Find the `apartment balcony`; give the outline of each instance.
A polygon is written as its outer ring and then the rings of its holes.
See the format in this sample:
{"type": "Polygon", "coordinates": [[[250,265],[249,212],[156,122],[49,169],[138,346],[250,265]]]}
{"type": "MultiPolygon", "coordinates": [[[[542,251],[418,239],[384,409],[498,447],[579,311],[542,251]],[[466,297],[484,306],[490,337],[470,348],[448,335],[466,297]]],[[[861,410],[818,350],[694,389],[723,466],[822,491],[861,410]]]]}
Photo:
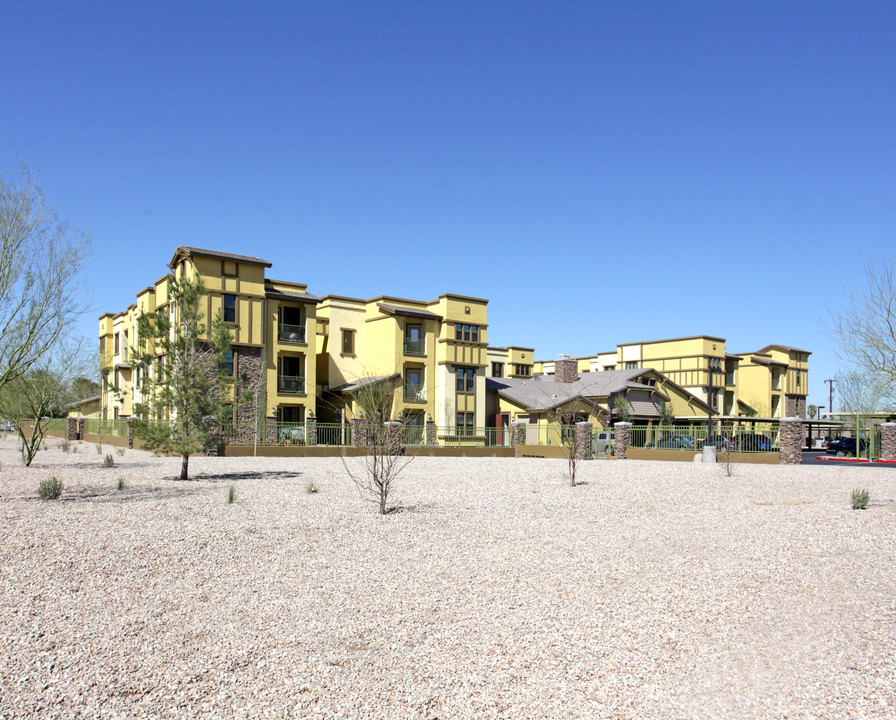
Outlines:
{"type": "Polygon", "coordinates": [[[306,329],[305,325],[300,325],[280,324],[278,327],[278,340],[282,342],[286,342],[305,343],[306,329]]]}
{"type": "Polygon", "coordinates": [[[726,387],[731,387],[735,386],[735,372],[725,372],[725,383],[726,387]]]}
{"type": "Polygon", "coordinates": [[[404,338],[404,354],[417,355],[425,355],[425,339],[416,339],[404,338]]]}
{"type": "Polygon", "coordinates": [[[405,383],[404,388],[404,399],[407,401],[418,401],[425,402],[425,390],[422,384],[405,383]]]}
{"type": "Polygon", "coordinates": [[[305,391],[305,377],[281,375],[278,376],[277,385],[278,393],[288,393],[303,394],[305,391]]]}

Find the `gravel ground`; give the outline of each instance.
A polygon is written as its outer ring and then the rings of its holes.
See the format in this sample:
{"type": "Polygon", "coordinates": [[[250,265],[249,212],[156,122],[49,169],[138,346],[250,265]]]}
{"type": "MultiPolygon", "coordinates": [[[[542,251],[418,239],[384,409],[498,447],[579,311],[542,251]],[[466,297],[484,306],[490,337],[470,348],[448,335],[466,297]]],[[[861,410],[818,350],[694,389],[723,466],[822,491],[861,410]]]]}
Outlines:
{"type": "Polygon", "coordinates": [[[581,486],[568,487],[565,461],[547,460],[415,458],[395,485],[394,512],[380,517],[349,480],[340,459],[192,459],[195,482],[174,481],[180,461],[127,450],[107,469],[93,446],[74,442],[78,454],[51,447],[22,469],[9,438],[0,441],[0,717],[83,718],[509,718],[896,718],[896,472],[842,467],[737,466],[729,479],[718,465],[601,460],[580,464],[581,486]],[[39,501],[37,483],[52,474],[65,483],[62,499],[39,501]],[[871,490],[871,505],[864,513],[850,509],[850,491],[859,484],[871,490]],[[235,486],[236,503],[226,504],[229,486],[235,486]]]}

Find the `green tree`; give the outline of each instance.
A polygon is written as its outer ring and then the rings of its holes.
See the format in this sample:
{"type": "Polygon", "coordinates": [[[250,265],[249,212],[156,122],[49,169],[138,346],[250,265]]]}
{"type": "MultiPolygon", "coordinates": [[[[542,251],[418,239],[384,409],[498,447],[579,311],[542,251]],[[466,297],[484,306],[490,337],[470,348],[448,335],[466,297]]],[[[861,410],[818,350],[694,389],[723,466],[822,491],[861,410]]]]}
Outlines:
{"type": "Polygon", "coordinates": [[[40,448],[50,420],[55,417],[63,417],[67,390],[72,379],[84,370],[80,343],[60,341],[24,373],[13,378],[0,387],[0,419],[11,425],[19,437],[24,465],[29,467],[40,448]]]}
{"type": "Polygon", "coordinates": [[[25,374],[53,349],[72,327],[75,319],[85,311],[84,297],[78,282],[78,275],[89,251],[89,237],[74,231],[50,209],[32,173],[21,165],[16,176],[0,176],[0,387],[25,374]]]}
{"type": "Polygon", "coordinates": [[[203,322],[199,304],[206,292],[201,279],[171,279],[169,286],[169,307],[160,308],[155,314],[142,314],[138,319],[138,346],[135,351],[141,374],[145,379],[141,389],[142,401],[136,404],[137,419],[134,424],[135,435],[143,440],[147,448],[182,456],[180,479],[187,480],[190,455],[208,450],[216,445],[225,420],[229,421],[232,380],[226,369],[225,358],[231,346],[230,332],[224,325],[220,312],[207,328],[203,322]]]}

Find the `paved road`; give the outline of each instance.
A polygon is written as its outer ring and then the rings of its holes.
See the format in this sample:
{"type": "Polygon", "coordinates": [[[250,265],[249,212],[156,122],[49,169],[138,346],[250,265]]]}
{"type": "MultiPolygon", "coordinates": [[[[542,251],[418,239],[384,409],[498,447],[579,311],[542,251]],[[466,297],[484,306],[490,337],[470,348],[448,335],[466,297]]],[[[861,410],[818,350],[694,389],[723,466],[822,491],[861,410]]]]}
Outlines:
{"type": "Polygon", "coordinates": [[[896,469],[896,464],[886,463],[864,463],[822,459],[816,459],[819,458],[833,457],[825,455],[823,450],[814,450],[812,451],[803,451],[802,456],[802,464],[807,465],[846,466],[858,468],[865,468],[872,467],[896,469]]]}

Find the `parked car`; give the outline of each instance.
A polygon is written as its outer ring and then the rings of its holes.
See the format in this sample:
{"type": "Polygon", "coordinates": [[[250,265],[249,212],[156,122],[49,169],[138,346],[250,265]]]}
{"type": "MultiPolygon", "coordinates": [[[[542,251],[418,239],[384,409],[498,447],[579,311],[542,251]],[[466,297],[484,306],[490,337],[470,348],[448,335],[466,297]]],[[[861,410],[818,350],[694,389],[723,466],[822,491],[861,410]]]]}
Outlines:
{"type": "Polygon", "coordinates": [[[723,451],[728,450],[735,451],[737,446],[735,441],[723,435],[711,435],[703,444],[715,446],[719,450],[723,451]]]}
{"type": "Polygon", "coordinates": [[[747,433],[738,436],[737,441],[737,448],[741,451],[771,451],[773,448],[771,440],[763,435],[755,433],[747,433]]]}
{"type": "MultiPolygon", "coordinates": [[[[857,443],[855,437],[847,437],[829,441],[825,450],[826,454],[832,454],[838,457],[855,456],[857,443]]],[[[860,452],[864,452],[868,449],[868,444],[867,440],[863,438],[860,443],[860,452]]]]}
{"type": "Polygon", "coordinates": [[[693,437],[682,435],[664,435],[655,442],[651,442],[646,445],[647,448],[668,449],[697,449],[697,445],[693,437]]]}
{"type": "Polygon", "coordinates": [[[597,455],[606,455],[608,451],[610,454],[614,454],[614,449],[615,431],[600,431],[594,435],[593,452],[597,455]]]}

